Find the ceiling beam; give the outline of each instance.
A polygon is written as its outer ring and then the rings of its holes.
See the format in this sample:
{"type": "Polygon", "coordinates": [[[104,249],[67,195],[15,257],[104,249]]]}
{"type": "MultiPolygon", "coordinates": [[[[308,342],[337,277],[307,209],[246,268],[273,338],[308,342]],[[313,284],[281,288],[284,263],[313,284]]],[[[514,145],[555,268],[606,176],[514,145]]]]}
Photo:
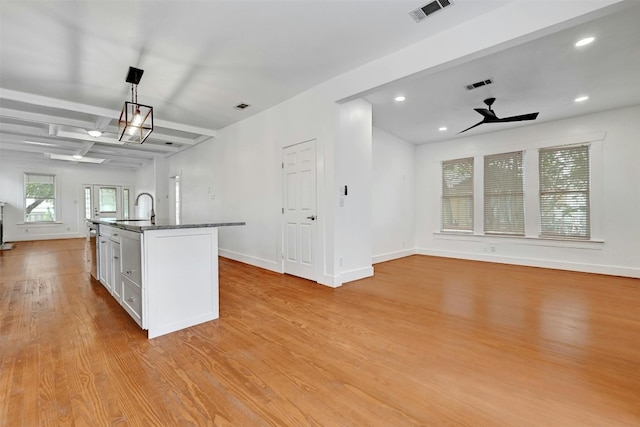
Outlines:
{"type": "Polygon", "coordinates": [[[0,108],[0,117],[23,120],[33,122],[68,126],[89,129],[93,126],[91,122],[45,114],[31,112],[5,108],[0,108]]]}
{"type": "Polygon", "coordinates": [[[108,127],[112,120],[112,118],[108,117],[99,117],[95,120],[94,125],[94,129],[97,130],[103,131],[108,127]]]}
{"type": "MultiPolygon", "coordinates": [[[[113,110],[92,106],[85,104],[68,101],[21,92],[8,89],[0,88],[0,99],[5,99],[47,107],[56,108],[100,116],[113,119],[119,119],[121,111],[113,110]]],[[[160,119],[161,120],[154,120],[154,125],[170,129],[213,137],[217,135],[216,130],[199,127],[160,119]]]]}
{"type": "Polygon", "coordinates": [[[77,153],[78,155],[85,156],[93,146],[96,143],[91,141],[89,142],[85,142],[81,150],[77,153]]]}
{"type": "MultiPolygon", "coordinates": [[[[24,146],[24,145],[13,143],[8,143],[2,145],[2,150],[33,153],[44,154],[46,153],[51,154],[69,155],[70,151],[53,147],[24,146]]],[[[94,154],[87,157],[96,157],[103,158],[110,161],[130,165],[141,166],[149,163],[154,159],[146,158],[140,158],[126,157],[115,155],[94,154]]]]}
{"type": "Polygon", "coordinates": [[[9,123],[0,123],[0,133],[4,134],[4,133],[20,135],[24,137],[37,136],[49,136],[49,128],[47,125],[47,129],[40,127],[9,123]]]}

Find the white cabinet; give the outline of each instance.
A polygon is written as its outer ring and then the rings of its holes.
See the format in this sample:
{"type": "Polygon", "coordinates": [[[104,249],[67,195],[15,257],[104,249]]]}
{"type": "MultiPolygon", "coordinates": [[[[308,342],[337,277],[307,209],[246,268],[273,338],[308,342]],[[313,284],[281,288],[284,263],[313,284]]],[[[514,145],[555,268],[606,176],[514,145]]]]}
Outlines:
{"type": "Polygon", "coordinates": [[[144,230],[142,244],[143,266],[143,325],[148,331],[148,337],[152,338],[215,319],[219,318],[218,279],[218,228],[185,228],[144,230]]]}
{"type": "Polygon", "coordinates": [[[99,225],[99,250],[99,261],[98,270],[99,280],[114,297],[119,300],[122,293],[121,289],[120,276],[121,267],[120,266],[120,231],[116,228],[103,225],[99,225]]]}
{"type": "Polygon", "coordinates": [[[112,240],[111,245],[111,283],[112,287],[111,289],[111,293],[118,302],[121,302],[122,294],[121,269],[121,247],[120,243],[114,242],[112,240]]]}
{"type": "Polygon", "coordinates": [[[110,264],[111,252],[111,244],[109,238],[102,235],[98,236],[98,250],[99,254],[98,271],[98,277],[100,282],[108,289],[108,283],[110,283],[110,279],[109,276],[111,272],[110,264]]]}
{"type": "Polygon", "coordinates": [[[133,282],[126,276],[122,275],[122,300],[121,304],[138,325],[142,327],[142,296],[141,287],[137,284],[133,282]]]}
{"type": "Polygon", "coordinates": [[[128,278],[133,282],[141,286],[142,281],[141,260],[141,233],[132,232],[123,229],[120,234],[120,245],[122,257],[121,267],[122,274],[128,278]]]}
{"type": "Polygon", "coordinates": [[[141,233],[131,232],[133,231],[122,230],[120,234],[121,266],[121,275],[119,280],[122,290],[122,297],[121,304],[133,319],[142,327],[142,270],[141,261],[142,257],[141,250],[141,233]]]}
{"type": "Polygon", "coordinates": [[[148,331],[148,337],[152,338],[219,318],[218,281],[218,229],[207,225],[190,227],[145,225],[144,227],[128,225],[120,227],[108,225],[99,221],[99,280],[140,327],[148,331]],[[132,231],[133,227],[139,228],[140,232],[132,231]]]}

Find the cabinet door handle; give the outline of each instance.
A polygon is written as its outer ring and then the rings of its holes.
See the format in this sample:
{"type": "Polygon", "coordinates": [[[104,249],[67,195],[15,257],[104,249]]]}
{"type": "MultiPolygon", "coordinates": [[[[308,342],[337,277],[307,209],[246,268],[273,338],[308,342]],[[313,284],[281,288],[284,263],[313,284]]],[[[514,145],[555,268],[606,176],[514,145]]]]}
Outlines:
{"type": "Polygon", "coordinates": [[[114,232],[113,237],[117,237],[118,235],[119,234],[115,233],[114,232]]]}
{"type": "Polygon", "coordinates": [[[130,297],[126,298],[126,301],[129,302],[134,302],[135,300],[135,298],[133,297],[130,297]]]}
{"type": "Polygon", "coordinates": [[[120,258],[118,256],[114,256],[113,259],[117,259],[116,260],[120,258]]]}

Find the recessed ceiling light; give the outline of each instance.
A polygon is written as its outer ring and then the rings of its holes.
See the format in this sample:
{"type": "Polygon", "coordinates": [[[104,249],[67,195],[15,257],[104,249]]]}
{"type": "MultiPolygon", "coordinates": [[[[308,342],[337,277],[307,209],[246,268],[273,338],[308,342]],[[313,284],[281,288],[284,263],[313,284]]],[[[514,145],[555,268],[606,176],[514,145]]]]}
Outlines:
{"type": "Polygon", "coordinates": [[[444,126],[442,128],[441,126],[438,130],[442,132],[447,130],[448,128],[444,126]]]}
{"type": "Polygon", "coordinates": [[[397,102],[401,102],[406,100],[405,96],[398,96],[393,99],[397,102]]]}
{"type": "Polygon", "coordinates": [[[90,136],[95,137],[100,137],[102,134],[102,132],[98,130],[89,130],[88,133],[90,136]]]}
{"type": "Polygon", "coordinates": [[[595,39],[595,37],[588,37],[581,39],[575,43],[576,48],[577,47],[580,47],[585,46],[592,43],[595,39]]]}
{"type": "Polygon", "coordinates": [[[589,97],[587,96],[579,96],[581,97],[578,97],[573,101],[577,103],[583,102],[589,99],[589,97]]]}

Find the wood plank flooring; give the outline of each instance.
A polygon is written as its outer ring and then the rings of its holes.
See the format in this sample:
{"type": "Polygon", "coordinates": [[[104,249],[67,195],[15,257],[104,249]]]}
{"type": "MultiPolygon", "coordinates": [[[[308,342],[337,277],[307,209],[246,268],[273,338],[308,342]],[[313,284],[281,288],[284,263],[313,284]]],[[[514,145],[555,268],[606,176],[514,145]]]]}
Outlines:
{"type": "Polygon", "coordinates": [[[420,256],[375,265],[375,277],[332,289],[221,258],[220,263],[220,319],[150,341],[102,286],[89,278],[84,239],[17,243],[13,250],[0,252],[0,426],[129,426],[640,426],[640,280],[633,279],[420,256]]]}

